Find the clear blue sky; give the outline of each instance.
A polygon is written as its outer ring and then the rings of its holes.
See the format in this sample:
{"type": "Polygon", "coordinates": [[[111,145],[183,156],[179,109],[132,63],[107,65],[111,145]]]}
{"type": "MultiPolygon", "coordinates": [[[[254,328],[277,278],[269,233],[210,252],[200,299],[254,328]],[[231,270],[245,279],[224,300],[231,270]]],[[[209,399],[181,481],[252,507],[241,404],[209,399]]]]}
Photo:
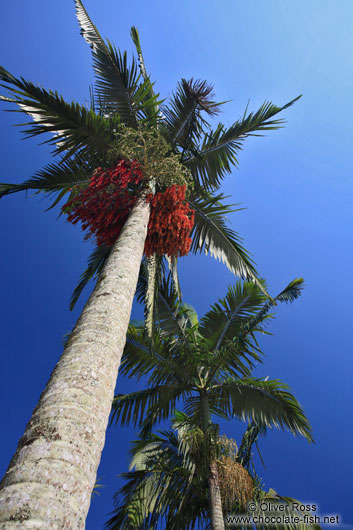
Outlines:
{"type": "MultiPolygon", "coordinates": [[[[86,0],[85,6],[104,37],[108,37],[122,49],[133,50],[128,31],[133,24],[138,27],[149,72],[163,98],[169,96],[180,77],[205,79],[214,84],[218,101],[233,100],[225,106],[221,120],[228,125],[241,116],[249,100],[249,109],[256,109],[265,99],[281,105],[303,93],[303,98],[285,113],[286,128],[247,141],[239,158],[240,165],[225,182],[223,191],[247,209],[231,216],[232,227],[243,236],[245,247],[251,252],[272,293],[277,294],[292,278],[303,276],[307,284],[303,296],[291,306],[280,307],[270,329],[275,334],[261,341],[268,358],[258,374],[288,382],[312,422],[316,446],[275,431],[260,442],[267,471],[258,470],[267,485],[282,494],[317,504],[321,514],[341,514],[345,529],[353,524],[351,509],[352,437],[352,293],[353,115],[353,3],[349,0],[297,0],[293,2],[278,0],[161,1],[86,0]]],[[[72,314],[67,307],[70,296],[92,248],[84,242],[81,230],[56,217],[58,212],[43,213],[48,203],[16,194],[0,201],[1,245],[0,278],[1,300],[1,342],[0,399],[1,404],[0,473],[4,472],[40,394],[62,350],[62,336],[72,328],[84,302],[85,296],[72,314]]],[[[2,0],[0,27],[1,64],[13,73],[61,92],[67,100],[87,101],[89,85],[93,80],[89,47],[80,36],[72,1],[40,1],[2,0]]],[[[10,125],[22,121],[18,115],[2,112],[0,121],[1,149],[0,182],[20,182],[51,160],[49,149],[35,141],[22,141],[19,129],[10,125]]],[[[93,500],[87,523],[87,530],[101,529],[112,506],[112,495],[118,484],[116,475],[128,469],[128,441],[134,437],[133,429],[110,428],[98,478],[105,487],[93,500]]],[[[233,279],[224,266],[205,257],[183,258],[181,274],[184,298],[202,314],[222,294],[233,279]]],[[[239,424],[221,424],[227,435],[239,437],[239,424]]],[[[131,383],[119,379],[118,392],[131,390],[131,383]]]]}

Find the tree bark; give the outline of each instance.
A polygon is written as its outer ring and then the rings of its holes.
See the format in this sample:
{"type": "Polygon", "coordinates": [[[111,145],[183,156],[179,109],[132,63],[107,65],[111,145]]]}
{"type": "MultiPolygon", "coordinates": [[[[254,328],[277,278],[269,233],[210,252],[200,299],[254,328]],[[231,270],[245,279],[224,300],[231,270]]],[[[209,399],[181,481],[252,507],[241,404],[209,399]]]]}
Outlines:
{"type": "Polygon", "coordinates": [[[149,205],[142,198],[134,207],[118,240],[113,247],[100,278],[83,311],[73,331],[61,358],[58,362],[20,441],[0,486],[0,530],[18,529],[73,530],[84,529],[87,514],[105,437],[118,371],[123,350],[146,236],[150,210],[149,205]]]}
{"type": "Polygon", "coordinates": [[[222,502],[220,492],[218,476],[217,465],[215,461],[210,462],[210,468],[208,480],[209,492],[209,499],[211,516],[211,520],[212,530],[225,530],[222,508],[222,502]]]}
{"type": "MultiPolygon", "coordinates": [[[[209,463],[208,490],[209,508],[212,530],[225,530],[222,506],[222,501],[220,492],[217,465],[214,460],[209,463]]],[[[211,419],[211,414],[208,400],[207,391],[200,392],[201,406],[201,411],[202,429],[205,435],[212,424],[211,419]]]]}

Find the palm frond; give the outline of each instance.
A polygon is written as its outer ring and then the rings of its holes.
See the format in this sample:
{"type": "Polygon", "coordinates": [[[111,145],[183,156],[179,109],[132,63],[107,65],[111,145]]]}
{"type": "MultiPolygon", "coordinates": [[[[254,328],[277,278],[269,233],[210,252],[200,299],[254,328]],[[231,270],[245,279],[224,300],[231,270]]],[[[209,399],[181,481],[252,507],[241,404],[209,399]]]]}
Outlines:
{"type": "Polygon", "coordinates": [[[269,427],[281,428],[282,430],[287,429],[295,435],[303,435],[309,442],[313,442],[311,430],[309,423],[300,405],[296,399],[289,391],[289,386],[276,380],[265,380],[250,378],[248,379],[230,379],[212,387],[209,392],[210,400],[214,400],[222,409],[226,413],[231,414],[244,420],[254,421],[269,427]]]}
{"type": "Polygon", "coordinates": [[[278,302],[285,302],[287,303],[292,302],[298,298],[301,294],[304,287],[304,282],[303,278],[297,278],[292,281],[283,291],[272,300],[268,300],[260,311],[246,322],[241,332],[238,336],[233,339],[236,341],[241,341],[247,334],[252,333],[255,329],[264,319],[272,307],[278,302]]]}
{"type": "Polygon", "coordinates": [[[155,126],[157,123],[157,119],[159,112],[159,105],[156,99],[156,96],[153,89],[153,85],[150,80],[150,77],[147,73],[142,51],[139,34],[137,29],[134,25],[130,30],[130,34],[136,49],[138,57],[140,72],[145,82],[150,84],[150,89],[146,93],[146,98],[144,102],[144,111],[151,124],[152,121],[155,126]]]}
{"type": "MultiPolygon", "coordinates": [[[[224,370],[229,373],[234,370],[236,374],[241,373],[243,377],[247,377],[247,370],[254,368],[253,360],[258,361],[262,361],[258,354],[263,355],[259,347],[255,336],[255,332],[266,333],[263,327],[263,323],[274,316],[269,312],[277,302],[291,302],[300,296],[304,283],[304,279],[295,279],[278,295],[272,301],[268,300],[263,305],[255,314],[245,314],[232,326],[225,316],[221,312],[221,306],[215,306],[207,313],[202,321],[199,330],[202,335],[209,338],[212,345],[212,330],[216,329],[219,324],[220,328],[219,334],[215,333],[213,340],[213,345],[215,340],[219,341],[218,348],[214,353],[213,362],[209,373],[210,381],[218,373],[224,370]],[[245,360],[249,368],[242,364],[242,360],[245,360]],[[223,332],[221,326],[224,325],[223,332]]],[[[223,308],[227,309],[223,303],[223,308]]]]}
{"type": "Polygon", "coordinates": [[[207,493],[199,487],[199,479],[192,466],[188,465],[188,460],[185,454],[181,451],[178,437],[172,431],[164,431],[158,435],[151,434],[145,439],[134,441],[131,452],[133,457],[129,468],[135,470],[119,475],[127,480],[124,486],[115,494],[114,499],[115,508],[114,515],[106,525],[106,529],[110,530],[138,528],[151,530],[158,527],[158,523],[163,521],[164,527],[176,530],[182,528],[186,530],[196,529],[195,524],[200,515],[206,515],[207,499],[207,493]],[[177,490],[178,496],[174,495],[177,490]]]}
{"type": "MultiPolygon", "coordinates": [[[[252,448],[255,443],[256,445],[260,432],[265,435],[266,431],[266,426],[260,426],[257,422],[252,421],[248,426],[242,437],[241,443],[237,452],[236,459],[241,465],[249,470],[252,462],[252,448]]],[[[261,454],[259,453],[262,463],[265,467],[261,454]]]]}
{"type": "Polygon", "coordinates": [[[284,290],[275,297],[275,301],[284,302],[288,303],[292,302],[296,299],[301,295],[305,285],[303,278],[297,278],[290,282],[284,290]]]}
{"type": "Polygon", "coordinates": [[[176,93],[174,93],[168,106],[163,106],[162,109],[163,118],[160,124],[160,130],[172,148],[179,146],[183,151],[188,150],[190,145],[200,139],[203,129],[209,125],[201,116],[201,111],[205,111],[208,115],[213,115],[217,113],[220,104],[216,103],[211,99],[213,96],[213,88],[204,81],[191,79],[188,81],[183,79],[178,84],[176,93]]]}
{"type": "Polygon", "coordinates": [[[111,421],[119,422],[122,426],[130,424],[132,422],[134,426],[141,425],[149,423],[151,428],[157,422],[168,417],[174,409],[176,404],[176,400],[185,393],[185,389],[178,385],[161,385],[124,395],[116,395],[113,400],[111,421]]]}
{"type": "Polygon", "coordinates": [[[138,380],[142,377],[150,375],[149,382],[151,387],[162,384],[168,384],[177,382],[183,385],[184,381],[183,372],[172,357],[169,355],[168,344],[165,340],[161,340],[155,329],[153,341],[145,334],[143,328],[137,328],[131,325],[128,328],[127,338],[120,372],[130,377],[134,377],[138,380]]]}
{"type": "Polygon", "coordinates": [[[276,115],[295,103],[302,96],[299,96],[283,106],[279,107],[269,102],[265,102],[256,112],[247,114],[247,110],[241,119],[235,122],[231,127],[227,128],[220,123],[215,129],[206,133],[201,144],[198,148],[195,143],[183,160],[190,169],[198,186],[208,189],[217,189],[225,175],[231,171],[232,166],[236,166],[238,162],[236,156],[237,152],[241,151],[243,140],[249,136],[258,136],[259,132],[281,128],[285,120],[281,119],[271,119],[276,115]]]}
{"type": "MultiPolygon", "coordinates": [[[[35,173],[34,177],[25,181],[20,184],[10,184],[0,183],[0,197],[21,191],[34,190],[37,192],[42,192],[48,195],[57,194],[58,192],[69,193],[74,186],[88,182],[92,172],[90,165],[82,161],[80,157],[63,160],[57,163],[52,163],[35,173]]],[[[53,202],[55,206],[57,201],[53,202]]]]}
{"type": "Polygon", "coordinates": [[[202,335],[210,340],[214,351],[218,350],[221,346],[224,339],[236,337],[248,319],[260,310],[266,301],[266,298],[261,289],[255,283],[237,281],[235,285],[229,286],[225,297],[219,299],[204,316],[201,320],[201,324],[199,330],[202,335]]]}
{"type": "Polygon", "coordinates": [[[55,146],[54,153],[58,154],[66,151],[66,156],[77,155],[79,151],[89,153],[91,157],[95,154],[103,155],[112,141],[112,130],[117,124],[107,120],[75,102],[68,103],[56,92],[48,91],[22,78],[18,79],[13,76],[2,67],[0,67],[0,80],[15,87],[4,85],[14,96],[7,99],[20,108],[15,112],[22,112],[31,116],[33,121],[21,125],[29,126],[24,132],[27,138],[50,132],[53,136],[44,142],[55,146]]]}
{"type": "Polygon", "coordinates": [[[88,266],[81,276],[78,284],[75,288],[72,294],[70,302],[70,310],[73,310],[83,290],[91,279],[95,279],[99,278],[99,275],[102,270],[110,251],[110,247],[103,245],[96,248],[88,258],[88,266]]]}
{"type": "Polygon", "coordinates": [[[235,275],[242,278],[253,281],[263,290],[262,284],[257,277],[257,273],[254,265],[244,248],[240,243],[241,239],[236,232],[227,226],[225,218],[226,215],[237,210],[232,208],[233,205],[224,205],[221,201],[225,197],[221,194],[214,196],[207,194],[196,196],[195,194],[189,201],[190,205],[195,211],[195,221],[193,229],[191,233],[192,241],[191,249],[194,253],[201,252],[209,253],[213,257],[226,265],[229,270],[235,275]]]}
{"type": "Polygon", "coordinates": [[[125,125],[133,128],[137,127],[139,114],[146,107],[150,109],[152,104],[157,102],[157,96],[150,95],[151,81],[140,82],[137,64],[133,59],[129,68],[127,64],[127,53],[121,54],[110,41],[105,42],[96,27],[91,20],[81,0],[75,0],[77,18],[81,29],[81,34],[92,49],[93,63],[96,76],[96,82],[95,87],[97,99],[104,107],[106,113],[118,115],[125,125]]]}

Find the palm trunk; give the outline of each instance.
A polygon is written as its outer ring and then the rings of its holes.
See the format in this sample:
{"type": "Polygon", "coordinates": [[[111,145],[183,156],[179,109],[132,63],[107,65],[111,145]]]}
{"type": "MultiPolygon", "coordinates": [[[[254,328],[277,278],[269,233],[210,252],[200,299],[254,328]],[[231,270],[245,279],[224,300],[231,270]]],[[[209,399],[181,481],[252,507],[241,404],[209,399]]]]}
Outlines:
{"type": "MultiPolygon", "coordinates": [[[[218,474],[216,461],[212,460],[209,465],[208,486],[209,505],[212,530],[225,530],[222,508],[222,501],[220,492],[218,474]]],[[[211,424],[211,417],[207,393],[205,392],[200,394],[201,400],[202,426],[204,434],[211,424]]]]}
{"type": "Polygon", "coordinates": [[[142,199],[134,207],[117,242],[113,247],[100,278],[79,319],[61,358],[54,371],[43,393],[0,485],[0,529],[5,530],[25,528],[49,530],[67,529],[72,530],[84,529],[87,514],[105,437],[118,371],[123,350],[146,236],[150,206],[142,199]]]}
{"type": "Polygon", "coordinates": [[[222,502],[220,492],[218,476],[217,465],[215,461],[211,461],[210,466],[208,479],[209,493],[209,499],[211,511],[211,520],[212,530],[225,530],[222,508],[222,502]]]}

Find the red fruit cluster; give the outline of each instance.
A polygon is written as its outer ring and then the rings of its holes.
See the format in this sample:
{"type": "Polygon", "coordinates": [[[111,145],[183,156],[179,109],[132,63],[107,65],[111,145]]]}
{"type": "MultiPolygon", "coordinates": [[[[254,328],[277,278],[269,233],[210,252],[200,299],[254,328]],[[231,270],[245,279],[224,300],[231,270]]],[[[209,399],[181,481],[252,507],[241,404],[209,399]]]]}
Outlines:
{"type": "Polygon", "coordinates": [[[194,224],[194,211],[190,209],[189,204],[185,202],[185,194],[186,186],[180,186],[174,185],[161,192],[157,192],[154,196],[149,195],[147,199],[151,202],[151,212],[144,252],[147,257],[155,253],[158,255],[183,256],[188,254],[192,240],[189,236],[194,224]]]}
{"type": "MultiPolygon", "coordinates": [[[[143,174],[137,161],[130,162],[125,160],[121,160],[109,169],[97,168],[94,172],[87,188],[81,190],[61,208],[68,216],[68,220],[75,225],[79,220],[82,224],[82,230],[89,229],[89,235],[95,235],[98,246],[103,245],[111,246],[117,240],[130,212],[138,197],[138,192],[130,188],[139,186],[143,178],[143,174]]],[[[147,201],[151,203],[151,211],[144,251],[147,257],[155,253],[159,255],[180,256],[188,254],[191,242],[189,235],[194,223],[194,212],[185,201],[185,193],[186,187],[173,185],[163,192],[147,195],[147,201]]]]}
{"type": "Polygon", "coordinates": [[[68,213],[68,220],[75,225],[79,220],[82,224],[82,230],[89,229],[91,235],[96,235],[97,246],[104,245],[110,246],[116,241],[129,214],[137,199],[137,194],[130,191],[127,187],[132,184],[138,185],[143,178],[143,174],[137,161],[129,162],[121,159],[117,164],[106,170],[99,167],[95,170],[90,180],[88,187],[82,190],[71,200],[63,206],[63,210],[68,213]]]}

